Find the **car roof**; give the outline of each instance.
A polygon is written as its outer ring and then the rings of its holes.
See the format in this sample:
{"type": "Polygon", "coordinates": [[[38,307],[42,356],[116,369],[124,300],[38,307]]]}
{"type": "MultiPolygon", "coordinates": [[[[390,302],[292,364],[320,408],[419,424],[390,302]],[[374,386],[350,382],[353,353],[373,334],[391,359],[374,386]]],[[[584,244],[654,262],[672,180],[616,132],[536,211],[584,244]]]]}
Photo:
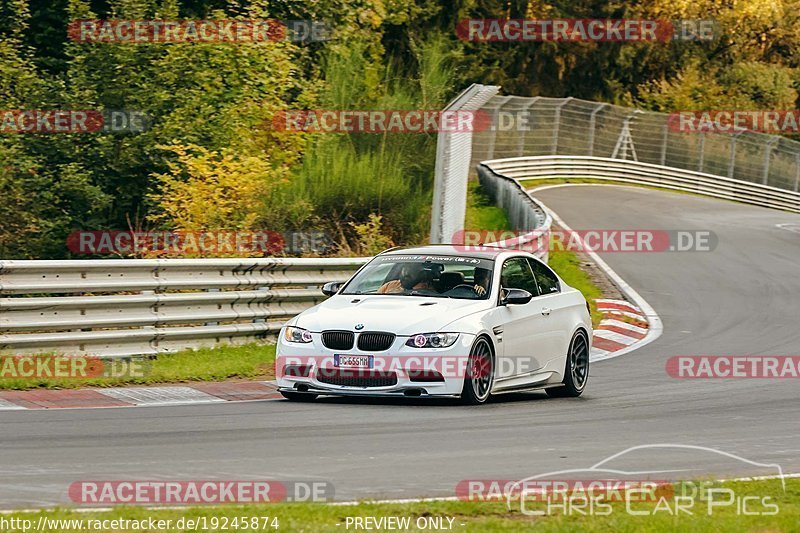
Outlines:
{"type": "Polygon", "coordinates": [[[382,255],[446,255],[465,256],[493,260],[503,253],[510,251],[503,248],[487,246],[439,244],[414,247],[403,247],[395,248],[382,252],[382,255]]]}

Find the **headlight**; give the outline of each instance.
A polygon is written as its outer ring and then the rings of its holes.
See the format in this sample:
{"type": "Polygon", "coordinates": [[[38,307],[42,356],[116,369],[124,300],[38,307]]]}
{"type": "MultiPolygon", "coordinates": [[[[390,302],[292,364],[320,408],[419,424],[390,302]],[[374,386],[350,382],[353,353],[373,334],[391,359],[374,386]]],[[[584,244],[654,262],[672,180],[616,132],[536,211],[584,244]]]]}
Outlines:
{"type": "Polygon", "coordinates": [[[407,346],[418,348],[441,348],[448,347],[454,344],[458,337],[459,333],[425,333],[425,334],[412,335],[406,343],[407,346]]]}
{"type": "Polygon", "coordinates": [[[305,329],[295,327],[287,326],[284,330],[284,337],[285,341],[289,342],[300,343],[308,343],[312,342],[312,337],[311,332],[305,329]]]}

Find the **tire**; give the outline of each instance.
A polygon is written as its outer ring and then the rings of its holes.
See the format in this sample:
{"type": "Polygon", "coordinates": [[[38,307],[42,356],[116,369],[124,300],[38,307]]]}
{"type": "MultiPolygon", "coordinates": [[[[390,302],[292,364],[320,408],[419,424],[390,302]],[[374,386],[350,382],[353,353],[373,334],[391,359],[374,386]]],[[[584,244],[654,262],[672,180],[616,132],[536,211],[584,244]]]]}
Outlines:
{"type": "Polygon", "coordinates": [[[549,397],[577,397],[581,395],[585,388],[588,381],[589,371],[589,345],[586,333],[582,330],[576,332],[571,341],[567,356],[564,374],[564,378],[561,386],[545,389],[549,397]]]}
{"type": "Polygon", "coordinates": [[[479,337],[471,348],[464,379],[464,383],[460,399],[461,403],[467,405],[477,405],[485,403],[489,397],[494,378],[494,358],[490,341],[485,337],[479,337]]]}
{"type": "Polygon", "coordinates": [[[298,402],[309,402],[313,401],[317,398],[318,394],[289,391],[279,391],[282,396],[288,400],[298,402]]]}

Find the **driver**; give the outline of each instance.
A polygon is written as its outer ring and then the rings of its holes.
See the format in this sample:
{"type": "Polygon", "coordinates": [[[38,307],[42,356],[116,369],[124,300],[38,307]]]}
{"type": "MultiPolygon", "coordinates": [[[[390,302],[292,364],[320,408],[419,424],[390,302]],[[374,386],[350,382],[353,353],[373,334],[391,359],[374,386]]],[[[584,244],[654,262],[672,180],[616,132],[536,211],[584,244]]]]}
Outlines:
{"type": "Polygon", "coordinates": [[[480,267],[476,267],[474,270],[474,282],[473,291],[479,296],[484,296],[488,290],[491,278],[491,270],[480,267]]]}
{"type": "Polygon", "coordinates": [[[408,290],[433,290],[427,271],[424,271],[422,263],[404,263],[401,268],[400,277],[399,279],[389,281],[383,284],[378,290],[378,294],[393,294],[402,293],[408,290]]]}

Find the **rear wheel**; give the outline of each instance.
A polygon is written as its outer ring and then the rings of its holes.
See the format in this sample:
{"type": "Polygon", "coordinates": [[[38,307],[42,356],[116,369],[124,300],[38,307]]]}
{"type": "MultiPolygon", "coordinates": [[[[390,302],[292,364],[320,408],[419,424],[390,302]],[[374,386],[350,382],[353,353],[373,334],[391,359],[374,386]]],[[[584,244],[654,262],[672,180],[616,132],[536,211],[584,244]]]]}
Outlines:
{"type": "Polygon", "coordinates": [[[558,387],[545,389],[549,397],[577,397],[581,395],[585,387],[588,380],[589,370],[589,345],[586,333],[581,330],[573,336],[567,356],[566,366],[562,385],[558,387]]]}
{"type": "Polygon", "coordinates": [[[287,399],[291,401],[302,402],[308,402],[312,401],[316,399],[318,395],[316,394],[291,391],[279,391],[282,396],[287,399]]]}
{"type": "Polygon", "coordinates": [[[489,341],[484,336],[477,339],[470,352],[466,368],[464,383],[460,399],[462,403],[470,405],[476,405],[484,403],[489,398],[494,376],[494,360],[492,354],[492,349],[489,341]]]}

